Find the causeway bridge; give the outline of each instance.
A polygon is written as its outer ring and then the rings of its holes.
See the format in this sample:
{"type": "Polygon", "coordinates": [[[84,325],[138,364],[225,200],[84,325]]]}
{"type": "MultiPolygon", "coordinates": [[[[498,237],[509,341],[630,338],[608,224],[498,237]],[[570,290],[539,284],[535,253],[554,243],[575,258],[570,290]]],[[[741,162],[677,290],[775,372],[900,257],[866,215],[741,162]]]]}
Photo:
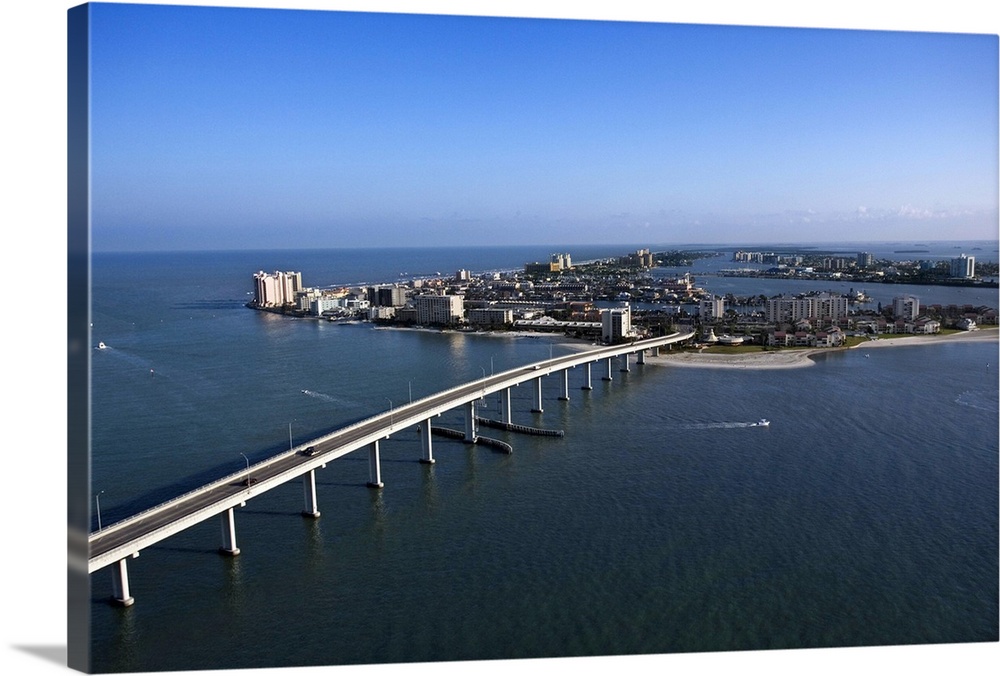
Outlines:
{"type": "Polygon", "coordinates": [[[502,423],[511,423],[511,388],[526,383],[533,383],[533,411],[542,412],[542,379],[555,375],[561,380],[562,400],[569,399],[569,370],[583,366],[584,390],[592,389],[592,368],[596,367],[602,380],[612,380],[613,361],[620,360],[622,370],[628,370],[632,354],[641,365],[647,353],[658,354],[659,348],[687,342],[695,336],[694,332],[679,333],[593,349],[536,362],[468,382],[394,408],[301,444],[246,468],[89,534],[88,574],[107,567],[112,569],[113,600],[122,605],[131,605],[134,601],[129,592],[127,562],[142,550],[198,523],[214,517],[220,517],[222,536],[220,551],[230,555],[238,555],[234,509],[245,505],[249,499],[290,481],[301,478],[304,498],[303,516],[319,517],[315,472],[331,461],[358,450],[367,449],[369,464],[369,486],[382,489],[379,443],[397,432],[417,426],[420,430],[421,462],[434,463],[431,427],[432,419],[451,409],[464,408],[464,442],[476,443],[478,436],[475,402],[490,394],[500,392],[502,423]]]}

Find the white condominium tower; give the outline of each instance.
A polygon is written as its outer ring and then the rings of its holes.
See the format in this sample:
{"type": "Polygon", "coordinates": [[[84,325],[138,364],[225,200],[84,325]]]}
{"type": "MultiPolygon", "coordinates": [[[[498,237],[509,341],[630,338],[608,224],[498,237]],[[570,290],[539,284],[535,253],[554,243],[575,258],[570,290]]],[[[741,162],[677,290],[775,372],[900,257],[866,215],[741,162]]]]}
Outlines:
{"type": "Polygon", "coordinates": [[[893,314],[895,318],[900,319],[913,320],[917,319],[920,309],[920,304],[918,299],[913,296],[901,296],[893,298],[893,314]]]}
{"type": "Polygon", "coordinates": [[[445,325],[460,322],[464,315],[464,297],[456,295],[421,295],[414,298],[414,306],[417,312],[417,321],[422,324],[434,324],[445,325]]]}
{"type": "Polygon", "coordinates": [[[631,319],[631,311],[629,306],[625,305],[624,307],[618,308],[605,309],[601,311],[602,327],[602,339],[606,342],[613,342],[627,337],[632,334],[631,319]]]}
{"type": "Polygon", "coordinates": [[[266,273],[261,271],[254,274],[255,292],[254,304],[258,307],[278,307],[295,302],[295,292],[302,290],[301,272],[282,272],[266,273]]]}
{"type": "Polygon", "coordinates": [[[712,295],[701,299],[699,303],[699,313],[702,321],[714,321],[722,318],[724,313],[725,302],[723,297],[712,295]]]}

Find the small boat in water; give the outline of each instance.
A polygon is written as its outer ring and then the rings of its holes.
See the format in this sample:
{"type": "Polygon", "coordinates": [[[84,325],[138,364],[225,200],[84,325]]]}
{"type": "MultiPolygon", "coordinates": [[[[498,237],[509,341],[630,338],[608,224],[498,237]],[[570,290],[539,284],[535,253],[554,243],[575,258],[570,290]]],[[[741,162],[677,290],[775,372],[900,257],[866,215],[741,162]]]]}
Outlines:
{"type": "Polygon", "coordinates": [[[97,348],[98,349],[102,349],[100,350],[106,349],[107,346],[103,342],[99,342],[97,348]]]}
{"type": "Polygon", "coordinates": [[[751,427],[761,426],[762,427],[766,427],[770,424],[769,420],[763,418],[758,421],[754,423],[751,423],[751,427]]]}

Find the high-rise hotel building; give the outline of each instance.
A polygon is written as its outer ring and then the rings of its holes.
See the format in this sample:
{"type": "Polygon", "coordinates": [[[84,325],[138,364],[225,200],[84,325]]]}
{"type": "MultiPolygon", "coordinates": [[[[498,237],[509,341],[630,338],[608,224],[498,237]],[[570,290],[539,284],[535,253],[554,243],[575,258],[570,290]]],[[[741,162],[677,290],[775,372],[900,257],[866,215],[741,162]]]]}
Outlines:
{"type": "Polygon", "coordinates": [[[975,277],[975,258],[962,253],[960,257],[951,259],[950,268],[950,273],[951,277],[960,278],[971,278],[975,277]]]}
{"type": "Polygon", "coordinates": [[[266,273],[261,271],[253,274],[255,289],[254,304],[258,307],[278,307],[295,302],[295,294],[303,289],[300,272],[285,272],[277,271],[273,273],[266,273]]]}
{"type": "Polygon", "coordinates": [[[367,298],[372,307],[400,307],[406,304],[406,288],[396,285],[390,286],[371,286],[367,287],[366,292],[367,298]]]}
{"type": "Polygon", "coordinates": [[[464,297],[456,295],[421,295],[413,298],[414,306],[417,312],[417,322],[421,324],[442,325],[447,325],[460,322],[464,317],[464,297]]]}

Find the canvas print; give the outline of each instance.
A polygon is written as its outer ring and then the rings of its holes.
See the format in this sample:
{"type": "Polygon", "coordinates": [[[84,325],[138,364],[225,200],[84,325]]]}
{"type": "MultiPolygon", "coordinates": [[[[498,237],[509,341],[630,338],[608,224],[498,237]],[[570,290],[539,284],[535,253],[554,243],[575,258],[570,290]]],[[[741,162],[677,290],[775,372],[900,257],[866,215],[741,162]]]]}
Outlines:
{"type": "Polygon", "coordinates": [[[998,642],[998,44],[997,35],[89,2],[69,10],[69,663],[76,670],[101,673],[371,665],[998,642]]]}

